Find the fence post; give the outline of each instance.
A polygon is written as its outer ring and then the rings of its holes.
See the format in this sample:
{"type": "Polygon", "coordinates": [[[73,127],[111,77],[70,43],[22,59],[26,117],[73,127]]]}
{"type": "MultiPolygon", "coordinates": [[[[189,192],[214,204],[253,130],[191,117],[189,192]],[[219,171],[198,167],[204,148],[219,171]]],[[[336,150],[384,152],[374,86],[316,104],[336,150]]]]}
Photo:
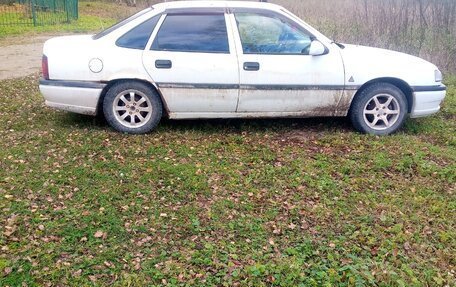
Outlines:
{"type": "Polygon", "coordinates": [[[33,24],[35,26],[37,26],[37,21],[35,7],[35,1],[37,0],[30,0],[31,10],[32,14],[33,24]]]}
{"type": "Polygon", "coordinates": [[[71,1],[72,0],[65,0],[68,1],[67,6],[67,22],[70,23],[71,19],[71,14],[70,12],[72,8],[71,1]]]}
{"type": "Polygon", "coordinates": [[[79,18],[79,8],[78,1],[80,0],[74,0],[75,2],[75,9],[74,7],[75,11],[75,19],[78,20],[79,18]]]}
{"type": "Polygon", "coordinates": [[[67,18],[66,22],[68,23],[70,22],[69,17],[69,5],[68,0],[64,0],[64,10],[66,13],[66,20],[67,18]]]}

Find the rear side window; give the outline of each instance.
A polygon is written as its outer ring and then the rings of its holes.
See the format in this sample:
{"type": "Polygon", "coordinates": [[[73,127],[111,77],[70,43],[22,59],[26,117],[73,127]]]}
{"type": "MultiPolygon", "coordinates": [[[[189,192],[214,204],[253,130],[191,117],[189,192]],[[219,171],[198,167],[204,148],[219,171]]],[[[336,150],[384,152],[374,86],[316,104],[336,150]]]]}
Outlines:
{"type": "Polygon", "coordinates": [[[155,39],[151,49],[153,50],[170,51],[191,52],[214,53],[229,53],[229,48],[226,24],[224,14],[201,14],[194,15],[177,14],[175,15],[168,15],[164,21],[155,39]]]}
{"type": "Polygon", "coordinates": [[[116,41],[116,45],[120,47],[143,50],[146,46],[152,32],[157,24],[159,20],[161,15],[158,15],[140,24],[122,36],[116,41]]]}
{"type": "Polygon", "coordinates": [[[93,40],[96,40],[101,38],[116,30],[121,27],[134,20],[140,17],[148,12],[152,10],[152,8],[148,8],[141,11],[118,23],[99,33],[93,36],[93,40]]]}

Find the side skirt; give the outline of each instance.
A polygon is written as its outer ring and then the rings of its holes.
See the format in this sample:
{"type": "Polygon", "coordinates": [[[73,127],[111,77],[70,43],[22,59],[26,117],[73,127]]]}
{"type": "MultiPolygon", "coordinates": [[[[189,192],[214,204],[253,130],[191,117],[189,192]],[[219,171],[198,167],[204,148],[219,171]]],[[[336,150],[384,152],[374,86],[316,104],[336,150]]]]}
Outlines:
{"type": "Polygon", "coordinates": [[[331,111],[317,111],[315,112],[251,112],[213,113],[209,112],[191,113],[177,113],[169,112],[169,119],[203,119],[240,118],[301,118],[322,117],[343,116],[347,115],[339,115],[331,111]]]}

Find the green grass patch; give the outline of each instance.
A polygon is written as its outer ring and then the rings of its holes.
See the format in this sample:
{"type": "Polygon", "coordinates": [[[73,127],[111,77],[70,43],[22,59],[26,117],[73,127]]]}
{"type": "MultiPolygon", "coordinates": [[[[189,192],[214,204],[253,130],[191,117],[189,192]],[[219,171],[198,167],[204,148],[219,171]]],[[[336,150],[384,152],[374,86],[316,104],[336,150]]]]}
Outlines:
{"type": "Polygon", "coordinates": [[[0,38],[17,35],[27,35],[45,33],[88,33],[97,32],[107,28],[121,19],[125,18],[132,14],[140,8],[132,8],[111,3],[95,2],[84,2],[79,2],[79,19],[66,23],[66,14],[58,13],[54,14],[49,12],[37,12],[38,19],[37,20],[38,26],[33,26],[33,21],[27,13],[23,13],[19,11],[17,13],[7,12],[0,12],[0,23],[14,23],[10,25],[0,25],[0,38]],[[39,24],[50,22],[56,23],[54,24],[39,24]]]}
{"type": "Polygon", "coordinates": [[[56,32],[79,33],[86,33],[100,31],[112,25],[116,22],[114,19],[102,18],[97,17],[93,16],[87,16],[81,15],[78,21],[73,21],[70,23],[63,23],[51,25],[45,25],[39,26],[27,25],[5,26],[0,26],[0,37],[18,35],[28,34],[51,33],[56,32]]]}
{"type": "Polygon", "coordinates": [[[53,285],[76,286],[435,286],[455,286],[456,239],[456,177],[456,81],[448,80],[448,95],[440,114],[422,119],[409,119],[403,130],[393,136],[377,137],[357,134],[346,119],[326,119],[175,121],[163,120],[156,132],[148,135],[134,136],[115,133],[100,119],[51,110],[45,106],[37,88],[37,76],[0,82],[0,115],[3,120],[0,131],[0,218],[2,229],[0,236],[0,286],[38,286],[53,285]]]}

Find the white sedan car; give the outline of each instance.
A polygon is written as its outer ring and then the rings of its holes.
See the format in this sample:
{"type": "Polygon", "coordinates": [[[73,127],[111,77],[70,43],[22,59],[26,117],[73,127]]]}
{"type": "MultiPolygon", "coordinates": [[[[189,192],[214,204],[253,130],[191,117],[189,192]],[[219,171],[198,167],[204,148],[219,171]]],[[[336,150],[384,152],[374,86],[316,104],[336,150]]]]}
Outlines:
{"type": "Polygon", "coordinates": [[[92,115],[102,113],[110,125],[118,131],[138,134],[152,131],[164,115],[172,119],[244,118],[283,117],[349,116],[355,128],[361,132],[380,135],[393,133],[401,127],[408,116],[414,118],[438,113],[447,89],[442,83],[442,74],[435,65],[414,56],[381,49],[335,43],[282,7],[269,3],[222,1],[187,1],[161,3],[144,10],[96,35],[56,37],[44,43],[43,77],[40,81],[40,89],[48,106],[73,112],[92,115]]]}

